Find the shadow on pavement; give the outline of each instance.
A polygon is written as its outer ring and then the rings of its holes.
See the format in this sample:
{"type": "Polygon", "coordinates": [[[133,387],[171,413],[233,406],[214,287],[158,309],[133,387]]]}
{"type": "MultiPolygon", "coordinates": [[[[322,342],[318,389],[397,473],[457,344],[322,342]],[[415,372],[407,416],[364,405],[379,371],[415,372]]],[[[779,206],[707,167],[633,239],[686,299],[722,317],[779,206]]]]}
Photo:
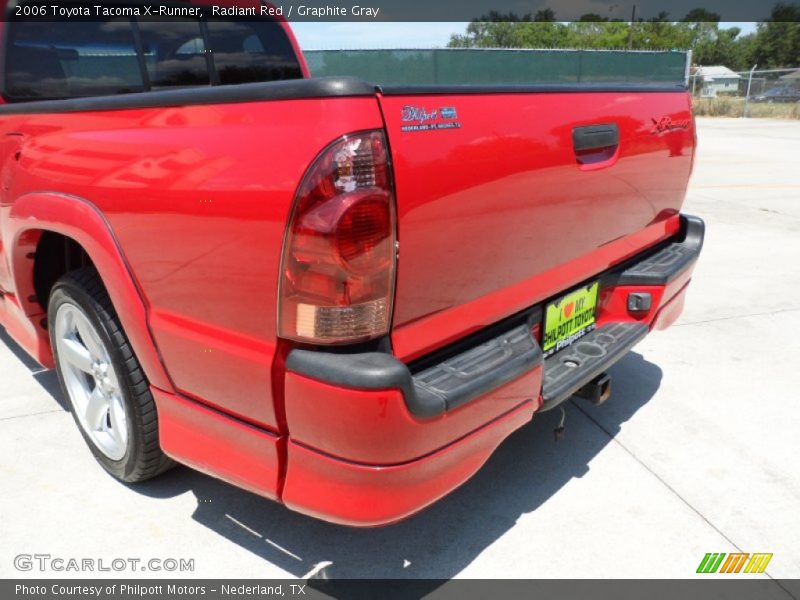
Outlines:
{"type": "MultiPolygon", "coordinates": [[[[449,578],[459,573],[493,542],[514,526],[520,516],[535,510],[572,479],[582,477],[588,470],[588,464],[611,440],[625,422],[655,395],[661,382],[662,370],[636,353],[630,353],[611,370],[615,388],[607,405],[595,408],[582,401],[566,402],[566,438],[556,444],[553,434],[561,413],[556,410],[534,417],[534,421],[509,437],[479,472],[462,487],[419,514],[396,525],[375,529],[354,529],[326,523],[292,512],[280,505],[183,467],[157,479],[131,488],[152,497],[169,498],[191,490],[199,501],[192,518],[225,538],[298,577],[305,576],[317,566],[330,562],[323,574],[334,579],[357,578],[449,578]],[[593,421],[595,413],[602,413],[602,429],[593,421]]],[[[538,540],[543,545],[551,540],[538,540]]]]}
{"type": "Polygon", "coordinates": [[[10,337],[2,326],[0,326],[0,343],[3,343],[22,364],[32,372],[36,372],[44,370],[41,365],[40,365],[28,354],[10,337]]]}
{"type": "Polygon", "coordinates": [[[55,370],[49,370],[45,369],[29,355],[11,338],[3,328],[0,328],[0,343],[4,344],[19,361],[30,371],[32,376],[37,382],[59,405],[63,410],[68,411],[69,409],[65,398],[63,397],[57,375],[55,370]]]}
{"type": "Polygon", "coordinates": [[[33,373],[33,377],[46,392],[55,399],[62,409],[68,412],[70,411],[66,398],[64,398],[57,375],[55,370],[41,370],[41,371],[33,373]]]}

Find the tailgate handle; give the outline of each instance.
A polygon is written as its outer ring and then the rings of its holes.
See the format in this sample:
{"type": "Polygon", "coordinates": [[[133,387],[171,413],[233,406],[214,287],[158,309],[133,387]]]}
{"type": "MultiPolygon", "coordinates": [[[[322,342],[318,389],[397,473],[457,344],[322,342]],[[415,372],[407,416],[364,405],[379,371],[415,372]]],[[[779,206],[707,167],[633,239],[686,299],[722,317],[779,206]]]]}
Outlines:
{"type": "Polygon", "coordinates": [[[599,149],[617,146],[619,143],[619,132],[616,124],[600,124],[596,125],[577,127],[573,129],[573,144],[575,152],[599,149]]]}

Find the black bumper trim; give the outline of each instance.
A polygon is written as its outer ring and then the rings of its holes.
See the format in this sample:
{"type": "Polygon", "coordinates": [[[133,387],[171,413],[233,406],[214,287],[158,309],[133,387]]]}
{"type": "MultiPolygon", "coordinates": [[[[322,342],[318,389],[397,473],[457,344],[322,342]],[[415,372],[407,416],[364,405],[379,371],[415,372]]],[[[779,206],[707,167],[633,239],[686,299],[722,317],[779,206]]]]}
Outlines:
{"type": "Polygon", "coordinates": [[[613,323],[594,330],[562,351],[548,358],[544,363],[545,367],[542,393],[544,402],[541,410],[548,410],[556,407],[619,360],[637,343],[646,336],[649,330],[648,325],[637,323],[613,323]]]}
{"type": "Polygon", "coordinates": [[[426,418],[440,416],[521,376],[542,364],[542,351],[533,337],[529,326],[522,325],[412,375],[407,365],[389,354],[377,352],[345,354],[294,349],[287,358],[286,366],[289,371],[330,384],[358,390],[380,390],[397,389],[401,391],[409,411],[417,417],[426,418]]]}
{"type": "Polygon", "coordinates": [[[665,285],[673,280],[698,258],[704,242],[705,226],[703,220],[693,216],[681,215],[681,228],[678,240],[668,244],[621,272],[615,282],[616,285],[665,285]]]}

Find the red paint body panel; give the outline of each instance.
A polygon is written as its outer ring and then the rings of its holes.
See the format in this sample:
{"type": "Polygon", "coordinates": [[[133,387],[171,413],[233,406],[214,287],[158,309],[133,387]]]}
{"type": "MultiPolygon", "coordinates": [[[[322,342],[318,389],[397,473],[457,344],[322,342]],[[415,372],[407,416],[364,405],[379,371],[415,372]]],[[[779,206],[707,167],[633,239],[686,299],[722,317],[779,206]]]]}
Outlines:
{"type": "Polygon", "coordinates": [[[596,323],[598,327],[615,322],[625,322],[632,323],[636,322],[647,323],[651,322],[662,303],[665,286],[618,286],[600,290],[597,309],[596,323]],[[629,313],[627,309],[628,296],[632,293],[651,293],[652,303],[650,310],[645,312],[629,313]]]}
{"type": "Polygon", "coordinates": [[[523,376],[440,417],[421,420],[410,413],[399,390],[361,391],[337,387],[289,372],[286,377],[285,403],[292,440],[343,459],[361,463],[383,465],[410,461],[435,451],[478,429],[488,422],[526,402],[538,409],[543,367],[539,366],[523,376]]]}
{"type": "Polygon", "coordinates": [[[616,322],[640,322],[652,325],[660,311],[688,286],[694,269],[693,263],[687,269],[667,285],[663,286],[618,286],[602,289],[599,295],[596,321],[597,327],[616,322]],[[627,303],[628,295],[637,292],[651,293],[652,298],[651,309],[647,312],[631,314],[627,310],[627,303]]]}
{"type": "Polygon", "coordinates": [[[609,244],[589,254],[575,258],[567,263],[503,289],[490,293],[485,296],[395,329],[392,336],[395,353],[404,360],[413,360],[437,348],[487,326],[552,296],[633,256],[638,252],[676,233],[679,227],[679,216],[659,222],[638,232],[609,244]]]}
{"type": "Polygon", "coordinates": [[[45,317],[44,313],[30,317],[24,314],[15,297],[10,294],[5,294],[0,297],[0,326],[4,327],[11,338],[19,344],[36,360],[46,368],[53,368],[54,365],[47,332],[35,322],[45,317]]]}
{"type": "Polygon", "coordinates": [[[155,388],[151,388],[158,409],[160,443],[164,452],[179,462],[253,492],[274,499],[279,498],[279,468],[284,441],[278,436],[240,422],[191,401],[155,388]]]}
{"type": "Polygon", "coordinates": [[[288,469],[282,498],[285,504],[292,509],[336,523],[359,526],[383,525],[401,520],[417,512],[456,488],[474,474],[486,461],[498,445],[515,430],[530,421],[534,406],[531,401],[468,436],[430,455],[408,463],[386,466],[372,466],[339,460],[290,442],[288,448],[288,469]]]}
{"type": "MultiPolygon", "coordinates": [[[[147,304],[153,336],[176,390],[232,414],[275,430],[278,426],[271,395],[270,371],[276,340],[276,294],[282,239],[295,189],[309,164],[326,144],[346,132],[381,127],[378,103],[372,98],[329,98],[319,99],[110,111],[90,113],[17,115],[0,118],[0,135],[13,131],[26,137],[7,197],[16,199],[30,190],[57,188],[61,194],[89,199],[101,211],[122,250],[147,304]]],[[[158,380],[158,386],[167,389],[171,384],[158,380]]]]}
{"type": "MultiPolygon", "coordinates": [[[[27,257],[35,248],[35,244],[41,231],[53,231],[74,239],[87,251],[106,285],[124,328],[151,383],[171,390],[171,385],[157,353],[147,326],[145,308],[126,260],[104,217],[94,205],[78,197],[62,193],[31,193],[18,196],[12,204],[0,205],[0,233],[8,244],[11,284],[18,304],[30,322],[37,325],[45,313],[44,307],[29,299],[34,295],[33,282],[33,260],[27,257]]],[[[46,329],[37,326],[36,347],[33,353],[44,365],[52,365],[46,329]]],[[[14,191],[19,179],[15,179],[14,191]]]]}
{"type": "Polygon", "coordinates": [[[682,313],[685,303],[686,294],[688,289],[688,282],[667,302],[663,306],[656,315],[650,329],[664,330],[674,323],[682,313]]]}
{"type": "Polygon", "coordinates": [[[621,244],[634,253],[668,236],[681,206],[691,168],[694,145],[692,128],[653,134],[653,119],[669,115],[674,122],[692,120],[687,93],[546,93],[532,94],[384,96],[380,97],[396,171],[400,249],[393,338],[399,355],[409,359],[539,301],[622,260],[621,244]],[[586,169],[573,150],[572,133],[574,127],[615,122],[619,129],[619,145],[613,159],[586,169]],[[461,128],[429,131],[403,131],[402,108],[410,104],[426,108],[455,107],[461,128]]]}

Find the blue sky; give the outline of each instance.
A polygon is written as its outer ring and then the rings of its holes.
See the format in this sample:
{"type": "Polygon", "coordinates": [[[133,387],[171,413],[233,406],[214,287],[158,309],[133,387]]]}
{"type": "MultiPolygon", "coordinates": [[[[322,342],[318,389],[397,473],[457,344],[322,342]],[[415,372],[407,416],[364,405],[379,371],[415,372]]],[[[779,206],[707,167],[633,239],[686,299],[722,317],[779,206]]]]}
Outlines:
{"type": "Polygon", "coordinates": [[[452,33],[463,33],[466,29],[467,23],[453,22],[417,22],[411,23],[395,22],[292,22],[292,27],[302,49],[352,49],[375,48],[426,48],[446,46],[452,33]]]}
{"type": "MultiPolygon", "coordinates": [[[[416,22],[412,23],[392,22],[293,22],[292,26],[302,48],[311,50],[318,49],[408,48],[422,48],[445,47],[452,33],[465,33],[467,22],[416,22]]],[[[755,23],[720,23],[723,28],[735,26],[742,28],[743,34],[755,31],[755,23]]]]}

